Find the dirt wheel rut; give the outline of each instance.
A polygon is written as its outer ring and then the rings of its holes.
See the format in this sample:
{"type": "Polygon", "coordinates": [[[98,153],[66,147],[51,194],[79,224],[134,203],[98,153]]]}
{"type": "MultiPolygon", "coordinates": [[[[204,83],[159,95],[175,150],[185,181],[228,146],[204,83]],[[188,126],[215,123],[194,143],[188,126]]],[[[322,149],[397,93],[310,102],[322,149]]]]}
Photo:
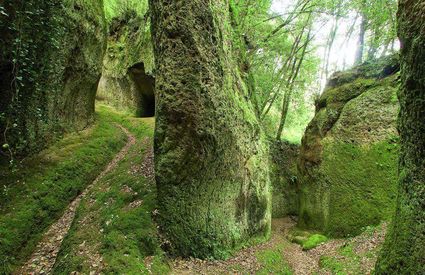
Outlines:
{"type": "Polygon", "coordinates": [[[88,193],[95,184],[107,174],[113,170],[117,165],[127,154],[131,146],[132,146],[136,143],[136,139],[127,129],[120,125],[116,124],[128,137],[127,143],[115,157],[97,177],[80,195],[71,202],[60,219],[50,227],[41,240],[30,258],[15,274],[30,274],[34,275],[39,274],[49,274],[51,271],[54,265],[62,243],[70,228],[75,216],[76,211],[81,201],[88,193]]]}

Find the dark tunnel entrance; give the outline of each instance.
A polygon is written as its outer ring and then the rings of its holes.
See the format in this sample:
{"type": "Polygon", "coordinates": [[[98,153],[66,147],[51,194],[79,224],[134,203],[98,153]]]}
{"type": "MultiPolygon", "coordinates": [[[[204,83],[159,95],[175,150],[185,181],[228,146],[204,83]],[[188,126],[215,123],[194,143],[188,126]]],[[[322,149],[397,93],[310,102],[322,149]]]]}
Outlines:
{"type": "Polygon", "coordinates": [[[144,63],[137,63],[128,70],[129,75],[135,84],[138,92],[138,96],[137,100],[138,102],[137,117],[151,117],[155,116],[155,78],[145,72],[144,63]]]}

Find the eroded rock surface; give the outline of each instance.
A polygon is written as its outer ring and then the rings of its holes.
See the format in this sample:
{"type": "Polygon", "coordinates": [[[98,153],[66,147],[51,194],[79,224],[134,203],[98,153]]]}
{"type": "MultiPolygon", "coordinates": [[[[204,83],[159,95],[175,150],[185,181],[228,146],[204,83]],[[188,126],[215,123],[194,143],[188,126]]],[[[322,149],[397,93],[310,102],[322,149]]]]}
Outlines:
{"type": "Polygon", "coordinates": [[[399,87],[399,64],[396,55],[365,64],[350,71],[336,74],[331,78],[324,93],[317,102],[315,117],[307,128],[302,143],[299,165],[299,192],[300,196],[299,225],[305,227],[321,230],[330,235],[341,236],[360,233],[362,227],[378,223],[391,217],[394,206],[396,194],[398,143],[396,124],[399,106],[397,98],[397,91],[399,87]]]}
{"type": "Polygon", "coordinates": [[[272,197],[272,218],[282,218],[291,215],[298,216],[299,199],[298,201],[297,182],[298,178],[297,173],[297,162],[299,154],[299,145],[293,144],[283,141],[272,141],[270,151],[271,158],[270,167],[270,172],[271,184],[273,188],[272,197]]]}
{"type": "Polygon", "coordinates": [[[270,234],[271,203],[269,185],[267,148],[263,142],[265,138],[248,97],[247,87],[243,80],[232,48],[231,29],[228,1],[223,0],[213,1],[176,1],[156,0],[149,3],[152,13],[156,68],[156,98],[155,167],[158,190],[159,216],[158,221],[165,239],[163,246],[175,254],[186,256],[223,258],[230,251],[255,237],[262,238],[270,234]]]}
{"type": "Polygon", "coordinates": [[[401,106],[400,111],[399,127],[401,140],[400,167],[400,173],[398,193],[397,208],[383,251],[382,256],[378,262],[375,274],[425,274],[425,151],[425,69],[424,65],[425,55],[425,3],[420,0],[400,0],[399,5],[399,34],[402,46],[401,55],[401,73],[402,83],[399,96],[401,106]]]}
{"type": "Polygon", "coordinates": [[[93,119],[96,90],[102,68],[102,62],[106,45],[106,26],[103,8],[103,1],[94,1],[80,0],[64,1],[6,0],[1,2],[4,10],[0,16],[0,31],[2,35],[0,59],[2,102],[0,106],[0,121],[1,143],[7,143],[15,154],[28,154],[41,149],[51,140],[57,137],[65,131],[80,130],[87,126],[93,119]]]}
{"type": "Polygon", "coordinates": [[[112,19],[109,27],[109,31],[107,52],[105,56],[102,77],[98,88],[97,99],[102,102],[112,106],[119,110],[128,112],[140,117],[147,117],[154,116],[155,110],[155,97],[154,93],[155,81],[153,74],[154,66],[153,47],[150,32],[150,21],[145,12],[130,10],[112,19]]]}

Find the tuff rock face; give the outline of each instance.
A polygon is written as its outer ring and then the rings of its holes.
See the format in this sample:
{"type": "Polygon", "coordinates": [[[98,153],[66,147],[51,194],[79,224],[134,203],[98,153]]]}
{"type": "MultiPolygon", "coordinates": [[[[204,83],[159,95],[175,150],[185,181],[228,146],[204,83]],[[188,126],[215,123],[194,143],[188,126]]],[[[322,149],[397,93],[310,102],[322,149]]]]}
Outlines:
{"type": "Polygon", "coordinates": [[[140,117],[154,116],[155,110],[155,101],[154,94],[155,80],[153,75],[154,67],[154,62],[152,41],[150,33],[150,18],[144,14],[139,14],[134,11],[130,10],[118,17],[112,19],[109,28],[108,42],[107,51],[104,59],[104,63],[102,75],[98,88],[97,99],[102,102],[112,106],[119,110],[128,112],[140,117]]]}
{"type": "Polygon", "coordinates": [[[399,87],[399,65],[397,56],[391,56],[370,63],[366,63],[348,72],[336,73],[329,81],[327,87],[316,105],[316,115],[307,128],[302,143],[298,167],[299,173],[298,191],[300,196],[299,205],[299,226],[316,229],[334,236],[344,236],[360,233],[362,227],[386,220],[392,215],[396,194],[398,143],[398,136],[396,122],[399,106],[396,94],[399,87]]]}
{"type": "Polygon", "coordinates": [[[232,33],[228,1],[223,0],[213,1],[178,1],[152,0],[149,5],[152,12],[152,31],[155,48],[156,74],[156,104],[155,161],[156,179],[158,188],[159,216],[158,221],[162,232],[172,253],[187,256],[224,258],[232,250],[255,237],[265,238],[270,232],[271,203],[269,186],[268,157],[263,134],[252,106],[248,100],[247,87],[242,79],[232,46],[231,37],[232,33]]]}
{"type": "Polygon", "coordinates": [[[0,31],[2,35],[0,59],[0,87],[1,91],[0,118],[0,130],[2,134],[0,142],[8,144],[15,154],[25,155],[41,149],[51,140],[62,134],[64,131],[79,130],[87,126],[93,118],[96,91],[102,68],[102,62],[106,45],[106,26],[103,9],[103,1],[74,0],[68,1],[3,0],[2,4],[4,11],[0,16],[0,31]]]}
{"type": "Polygon", "coordinates": [[[298,197],[297,182],[298,177],[297,172],[297,161],[299,154],[299,145],[291,144],[284,141],[273,141],[271,144],[270,153],[271,157],[270,166],[270,176],[272,188],[272,218],[282,218],[291,215],[298,216],[299,201],[298,197]]]}
{"type": "Polygon", "coordinates": [[[382,253],[376,267],[376,274],[425,274],[425,155],[425,29],[425,3],[420,0],[400,0],[399,5],[398,23],[400,40],[402,45],[401,56],[401,75],[402,82],[399,94],[400,105],[399,126],[401,145],[397,207],[382,253]]]}

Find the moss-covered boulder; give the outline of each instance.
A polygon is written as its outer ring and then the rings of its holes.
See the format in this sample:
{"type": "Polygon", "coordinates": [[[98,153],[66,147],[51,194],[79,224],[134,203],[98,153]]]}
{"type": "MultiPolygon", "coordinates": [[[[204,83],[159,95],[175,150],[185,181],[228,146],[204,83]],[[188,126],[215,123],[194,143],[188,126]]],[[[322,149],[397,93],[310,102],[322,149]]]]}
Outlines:
{"type": "Polygon", "coordinates": [[[102,62],[106,45],[106,26],[103,8],[103,1],[75,0],[40,1],[36,0],[5,0],[1,2],[0,23],[1,43],[0,60],[0,88],[1,92],[0,117],[0,142],[8,144],[2,149],[6,155],[28,154],[44,147],[48,142],[64,132],[82,129],[90,123],[93,117],[96,91],[102,68],[102,62]],[[3,150],[6,147],[11,150],[3,150]]]}
{"type": "Polygon", "coordinates": [[[400,105],[399,127],[401,144],[398,195],[396,212],[380,257],[376,267],[376,274],[425,274],[425,19],[425,6],[423,0],[400,0],[399,5],[399,17],[398,21],[399,35],[402,44],[401,57],[401,73],[402,83],[399,95],[400,105]]]}
{"type": "Polygon", "coordinates": [[[174,254],[204,258],[210,257],[221,258],[227,256],[230,251],[251,240],[268,236],[270,230],[271,204],[268,167],[268,151],[264,141],[265,137],[248,97],[247,87],[242,79],[232,46],[232,31],[228,2],[224,0],[210,1],[197,0],[183,1],[151,0],[150,5],[152,16],[152,31],[155,48],[156,74],[156,97],[155,164],[159,209],[158,222],[169,249],[174,254]]]}
{"type": "Polygon", "coordinates": [[[389,218],[393,212],[396,190],[398,146],[398,137],[396,122],[399,106],[396,93],[399,87],[399,65],[397,56],[392,56],[370,62],[349,71],[335,74],[329,81],[327,87],[317,103],[315,116],[307,128],[302,141],[299,164],[299,189],[300,195],[299,226],[313,228],[334,236],[343,236],[359,233],[364,226],[378,223],[389,218]]]}
{"type": "Polygon", "coordinates": [[[281,218],[290,215],[298,215],[298,204],[297,181],[297,161],[299,154],[299,145],[289,143],[285,141],[271,141],[270,152],[271,159],[270,166],[270,175],[272,190],[272,218],[281,218]]]}
{"type": "Polygon", "coordinates": [[[105,56],[102,77],[99,84],[97,98],[100,101],[116,108],[142,117],[153,116],[155,111],[154,90],[155,81],[153,76],[154,64],[153,49],[150,31],[150,18],[146,16],[147,10],[147,0],[142,0],[140,6],[145,8],[134,10],[130,7],[116,17],[112,18],[109,24],[109,31],[107,51],[105,56]]]}

